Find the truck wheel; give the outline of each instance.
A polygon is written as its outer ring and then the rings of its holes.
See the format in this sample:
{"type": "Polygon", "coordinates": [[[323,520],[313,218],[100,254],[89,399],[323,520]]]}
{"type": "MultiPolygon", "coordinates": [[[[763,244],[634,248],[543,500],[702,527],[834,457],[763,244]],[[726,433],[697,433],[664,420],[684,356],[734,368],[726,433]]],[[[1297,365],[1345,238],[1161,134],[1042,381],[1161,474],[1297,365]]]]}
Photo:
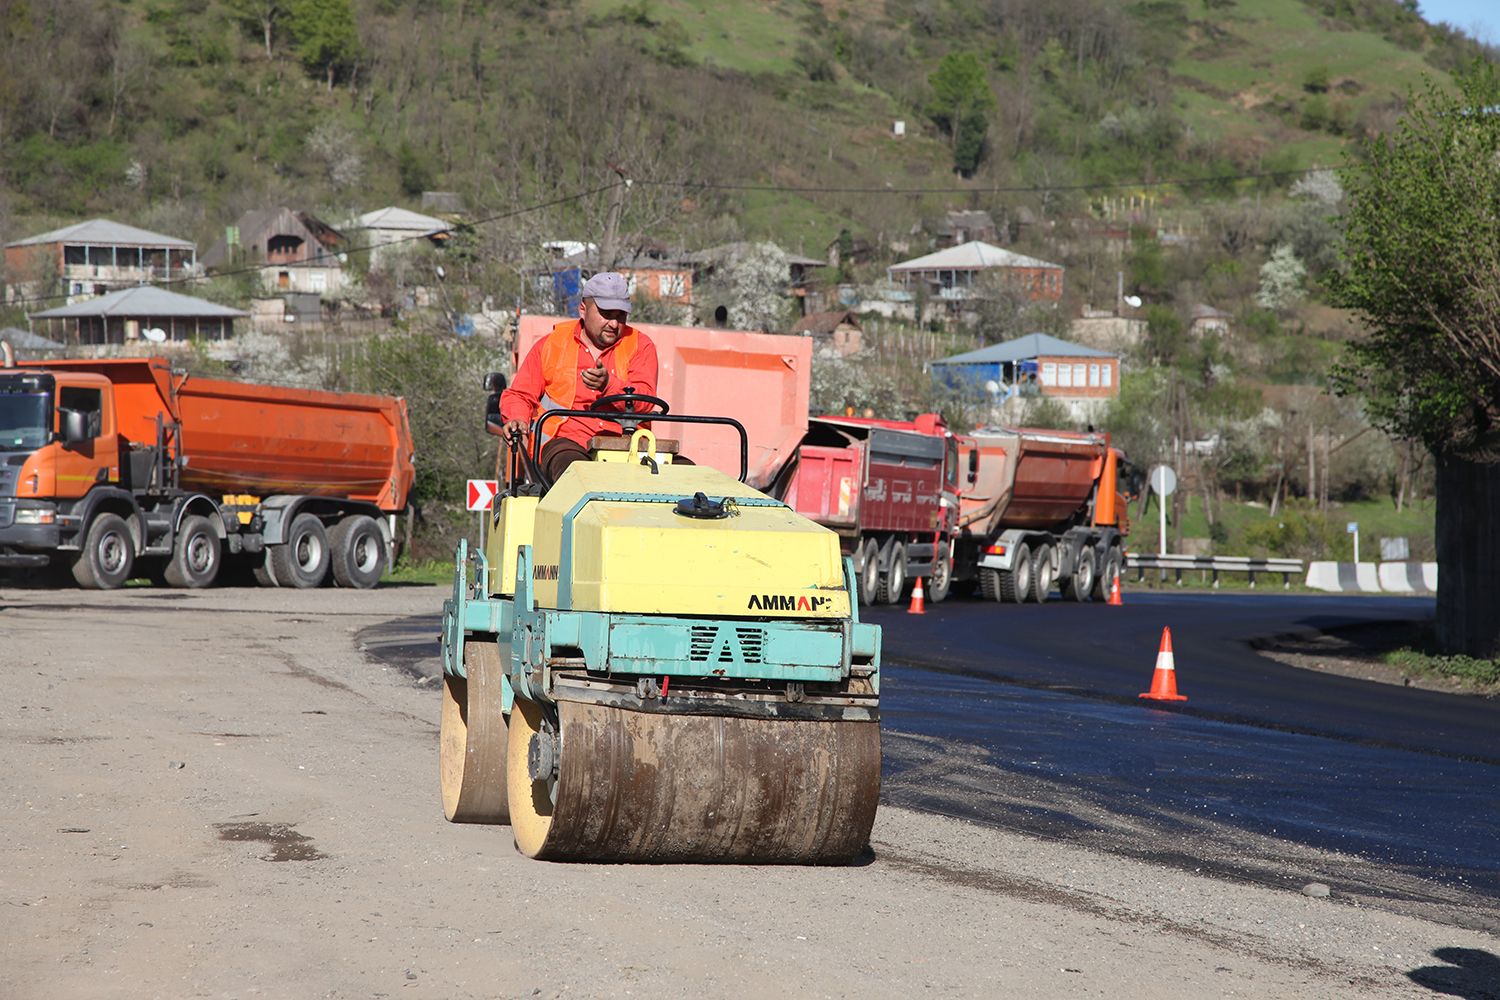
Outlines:
{"type": "Polygon", "coordinates": [[[925,598],[935,603],[945,600],[949,594],[952,583],[952,575],[951,562],[947,557],[935,556],[931,573],[925,584],[925,598]]]}
{"type": "Polygon", "coordinates": [[[1093,549],[1084,545],[1075,556],[1073,572],[1067,577],[1060,581],[1060,589],[1064,599],[1079,602],[1087,600],[1093,588],[1095,572],[1093,549]]]}
{"type": "Polygon", "coordinates": [[[985,600],[998,602],[1002,600],[1000,579],[1001,571],[990,568],[981,567],[978,572],[979,583],[981,592],[985,600]]]}
{"type": "Polygon", "coordinates": [[[878,600],[882,603],[893,604],[899,603],[906,585],[906,547],[904,541],[898,540],[893,543],[889,570],[880,576],[878,600]]]}
{"type": "Polygon", "coordinates": [[[863,558],[858,587],[860,602],[868,606],[877,602],[879,592],[880,576],[878,565],[879,557],[879,546],[874,538],[868,538],[863,545],[863,558]]]}
{"type": "Polygon", "coordinates": [[[278,588],[279,584],[274,574],[274,570],[270,562],[269,553],[263,551],[258,559],[251,567],[253,576],[257,584],[262,587],[278,588]]]}
{"type": "Polygon", "coordinates": [[[1093,599],[1100,602],[1107,601],[1116,581],[1120,575],[1123,561],[1120,546],[1111,545],[1104,559],[1103,564],[1096,576],[1092,592],[1093,599]]]}
{"type": "Polygon", "coordinates": [[[198,589],[210,586],[218,575],[221,563],[221,548],[220,539],[207,518],[195,515],[183,519],[171,559],[165,570],[165,578],[172,587],[198,589]]]}
{"type": "Polygon", "coordinates": [[[72,566],[73,577],[82,588],[107,590],[120,588],[131,577],[134,561],[133,541],[125,520],[116,514],[106,513],[98,516],[89,527],[84,543],[72,566]]]}
{"type": "Polygon", "coordinates": [[[1024,603],[1029,597],[1031,589],[1033,562],[1029,546],[1023,543],[1018,545],[1012,557],[1013,570],[1008,571],[1002,570],[998,571],[999,593],[1001,602],[1024,603]]]}
{"type": "Polygon", "coordinates": [[[329,533],[333,576],[338,586],[355,589],[370,589],[376,586],[384,571],[386,560],[384,541],[378,526],[372,518],[364,515],[355,515],[339,521],[329,533]]]}
{"type": "Polygon", "coordinates": [[[319,587],[327,575],[330,561],[330,549],[328,536],[320,520],[312,514],[303,513],[294,518],[283,544],[269,548],[267,557],[277,584],[302,589],[319,587]]]}
{"type": "Polygon", "coordinates": [[[1035,555],[1032,576],[1034,590],[1029,597],[1037,603],[1044,603],[1048,600],[1053,584],[1052,547],[1044,544],[1038,548],[1035,555]]]}

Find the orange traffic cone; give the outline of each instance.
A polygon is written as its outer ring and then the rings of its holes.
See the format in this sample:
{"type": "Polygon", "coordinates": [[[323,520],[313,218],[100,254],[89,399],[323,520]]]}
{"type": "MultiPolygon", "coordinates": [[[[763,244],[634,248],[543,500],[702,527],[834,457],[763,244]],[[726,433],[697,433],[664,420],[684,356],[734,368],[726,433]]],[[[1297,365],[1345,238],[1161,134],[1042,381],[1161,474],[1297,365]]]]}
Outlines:
{"type": "Polygon", "coordinates": [[[1163,634],[1154,673],[1151,692],[1141,693],[1138,697],[1156,700],[1187,700],[1186,696],[1178,695],[1176,689],[1174,655],[1172,650],[1170,628],[1164,628],[1163,634]]]}
{"type": "Polygon", "coordinates": [[[917,577],[914,588],[910,605],[908,609],[908,614],[925,614],[925,596],[921,577],[917,577]]]}
{"type": "Polygon", "coordinates": [[[1109,605],[1119,606],[1123,604],[1121,596],[1118,572],[1113,579],[1111,589],[1106,603],[1109,605]]]}

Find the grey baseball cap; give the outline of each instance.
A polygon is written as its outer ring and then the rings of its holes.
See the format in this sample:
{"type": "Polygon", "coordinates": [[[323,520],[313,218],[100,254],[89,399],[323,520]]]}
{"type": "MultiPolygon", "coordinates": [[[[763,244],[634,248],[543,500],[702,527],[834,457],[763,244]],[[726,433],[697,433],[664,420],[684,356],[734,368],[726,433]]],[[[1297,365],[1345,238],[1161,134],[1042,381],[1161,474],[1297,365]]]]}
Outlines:
{"type": "Polygon", "coordinates": [[[581,292],[582,298],[592,298],[600,310],[618,310],[629,313],[631,308],[628,282],[622,275],[612,272],[603,272],[594,275],[584,283],[581,292]]]}

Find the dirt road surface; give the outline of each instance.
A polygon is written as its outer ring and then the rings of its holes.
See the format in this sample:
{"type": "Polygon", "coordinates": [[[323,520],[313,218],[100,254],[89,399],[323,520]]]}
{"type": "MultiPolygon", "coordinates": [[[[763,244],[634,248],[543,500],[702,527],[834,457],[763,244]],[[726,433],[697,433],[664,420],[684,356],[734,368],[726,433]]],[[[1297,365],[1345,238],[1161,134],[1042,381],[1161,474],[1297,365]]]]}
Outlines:
{"type": "Polygon", "coordinates": [[[1262,886],[1192,876],[1062,844],[884,807],[864,862],[847,868],[557,865],[530,861],[516,853],[507,827],[450,826],[442,818],[437,785],[438,685],[370,659],[355,643],[360,628],[438,608],[441,588],[385,587],[373,592],[231,589],[191,592],[131,588],[117,593],[0,589],[0,998],[363,997],[1153,997],[1484,997],[1497,987],[1497,940],[1479,933],[1262,886]]]}

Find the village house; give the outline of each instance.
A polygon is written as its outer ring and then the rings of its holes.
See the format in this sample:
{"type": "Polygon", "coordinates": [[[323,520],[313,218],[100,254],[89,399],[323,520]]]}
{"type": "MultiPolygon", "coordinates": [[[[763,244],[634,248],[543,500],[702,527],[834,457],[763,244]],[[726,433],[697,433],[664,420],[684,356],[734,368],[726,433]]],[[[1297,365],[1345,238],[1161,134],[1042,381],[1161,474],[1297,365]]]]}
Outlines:
{"type": "Polygon", "coordinates": [[[1211,306],[1201,303],[1194,305],[1191,311],[1191,324],[1190,329],[1193,334],[1199,336],[1209,333],[1214,333],[1225,335],[1229,334],[1231,315],[1211,306]]]}
{"type": "Polygon", "coordinates": [[[935,232],[937,246],[942,247],[952,247],[973,241],[995,243],[998,237],[996,223],[987,211],[948,211],[938,222],[935,232]]]}
{"type": "Polygon", "coordinates": [[[376,266],[386,265],[396,256],[422,244],[440,248],[451,237],[452,225],[435,217],[392,206],[366,213],[358,217],[356,226],[366,234],[361,243],[371,248],[370,257],[371,263],[376,266]]]}
{"type": "Polygon", "coordinates": [[[598,249],[591,244],[583,245],[573,253],[555,257],[544,265],[528,270],[541,296],[550,298],[558,315],[577,315],[582,286],[593,275],[607,269],[625,276],[632,297],[639,295],[685,309],[692,305],[693,273],[690,268],[678,262],[665,246],[657,241],[641,241],[641,245],[614,255],[611,265],[606,268],[601,263],[598,249]]]}
{"type": "Polygon", "coordinates": [[[45,337],[69,346],[94,346],[173,342],[196,340],[220,341],[234,338],[234,321],[248,317],[249,313],[197,298],[150,286],[139,286],[28,315],[32,333],[36,335],[41,324],[45,337]]]}
{"type": "Polygon", "coordinates": [[[281,208],[244,213],[202,257],[203,266],[210,270],[230,270],[240,267],[258,267],[266,290],[273,293],[311,293],[327,298],[337,297],[343,290],[343,252],[349,243],[340,232],[309,213],[281,208]]]}
{"type": "MultiPolygon", "coordinates": [[[[838,265],[837,239],[830,249],[830,260],[823,260],[787,253],[787,293],[798,300],[798,312],[804,316],[821,308],[822,296],[815,269],[838,265]]],[[[708,283],[717,270],[732,261],[743,258],[752,244],[746,241],[736,241],[680,255],[679,261],[691,268],[695,287],[708,283]]],[[[700,323],[722,328],[727,325],[728,303],[699,296],[695,303],[700,323]]]]}
{"type": "Polygon", "coordinates": [[[816,353],[826,357],[846,357],[859,353],[862,349],[862,327],[857,316],[848,310],[816,313],[805,316],[793,327],[792,333],[812,336],[816,346],[816,353]]]}
{"type": "Polygon", "coordinates": [[[181,279],[197,275],[196,246],[193,242],[102,219],[94,219],[6,244],[5,251],[8,276],[6,301],[62,295],[67,303],[129,287],[161,281],[181,279]]]}
{"type": "Polygon", "coordinates": [[[1020,254],[980,241],[972,241],[894,265],[887,269],[889,280],[911,295],[924,286],[930,298],[945,300],[956,308],[975,293],[974,284],[985,272],[996,271],[1002,275],[1007,286],[1032,301],[1056,303],[1061,298],[1064,268],[1058,265],[1020,254]]]}
{"type": "Polygon", "coordinates": [[[1035,333],[1013,340],[931,362],[934,376],[950,387],[975,392],[982,390],[992,393],[997,406],[1018,395],[1038,394],[1066,404],[1075,420],[1091,419],[1106,404],[1119,396],[1120,359],[1117,355],[1072,343],[1045,334],[1035,333]]]}

